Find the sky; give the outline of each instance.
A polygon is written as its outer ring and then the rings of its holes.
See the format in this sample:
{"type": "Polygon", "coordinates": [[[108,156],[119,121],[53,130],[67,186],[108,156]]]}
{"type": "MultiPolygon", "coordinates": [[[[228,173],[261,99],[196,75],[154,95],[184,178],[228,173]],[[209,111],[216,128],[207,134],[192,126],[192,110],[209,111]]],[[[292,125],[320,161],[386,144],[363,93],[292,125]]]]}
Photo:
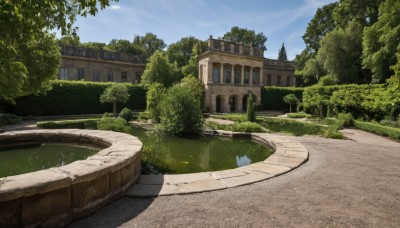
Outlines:
{"type": "Polygon", "coordinates": [[[284,42],[287,51],[288,59],[293,60],[305,47],[302,36],[306,30],[308,24],[315,14],[317,9],[336,0],[144,0],[119,0],[119,2],[112,2],[108,8],[99,11],[95,17],[91,16],[78,18],[75,25],[79,27],[79,34],[81,42],[102,42],[107,44],[112,39],[126,39],[132,41],[135,35],[144,35],[148,32],[154,33],[168,45],[178,41],[183,37],[192,36],[202,40],[207,40],[211,34],[215,38],[221,37],[234,26],[253,30],[257,33],[261,32],[267,37],[265,57],[274,59],[278,57],[279,50],[284,42]]]}

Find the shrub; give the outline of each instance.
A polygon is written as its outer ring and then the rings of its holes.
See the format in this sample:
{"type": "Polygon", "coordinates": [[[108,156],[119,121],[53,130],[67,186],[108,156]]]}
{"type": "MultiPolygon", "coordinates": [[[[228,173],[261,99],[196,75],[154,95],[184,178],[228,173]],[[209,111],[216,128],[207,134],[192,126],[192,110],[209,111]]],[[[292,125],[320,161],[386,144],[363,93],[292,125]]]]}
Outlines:
{"type": "Polygon", "coordinates": [[[284,102],[288,104],[289,104],[290,109],[289,109],[291,113],[292,108],[292,104],[295,104],[299,102],[299,99],[294,95],[296,94],[289,94],[287,95],[283,98],[283,100],[284,102]]]}
{"type": "Polygon", "coordinates": [[[160,112],[161,106],[160,108],[161,101],[165,93],[165,89],[163,85],[160,83],[155,83],[150,86],[148,91],[147,94],[147,104],[146,111],[149,115],[150,118],[154,121],[158,123],[160,120],[160,112]]]}
{"type": "Polygon", "coordinates": [[[287,114],[288,118],[310,118],[313,116],[311,115],[303,112],[300,112],[296,113],[289,113],[287,114]]]}
{"type": "Polygon", "coordinates": [[[390,138],[399,140],[400,138],[400,129],[386,126],[383,126],[377,123],[366,122],[362,121],[357,121],[356,119],[355,123],[355,127],[359,128],[360,129],[375,133],[381,135],[385,136],[389,136],[390,138]]]}
{"type": "Polygon", "coordinates": [[[235,113],[232,113],[228,114],[210,115],[210,117],[218,119],[228,120],[238,122],[242,122],[246,121],[246,116],[243,114],[235,113]]]}
{"type": "Polygon", "coordinates": [[[119,115],[119,118],[121,118],[127,121],[127,122],[132,120],[134,116],[133,112],[129,108],[125,108],[122,110],[121,111],[119,115]]]}
{"type": "Polygon", "coordinates": [[[400,127],[400,122],[397,122],[393,120],[389,120],[385,119],[383,120],[381,120],[380,123],[381,125],[386,126],[398,128],[400,127]]]}
{"type": "Polygon", "coordinates": [[[328,138],[338,139],[342,139],[344,138],[343,134],[339,131],[338,132],[337,126],[333,126],[335,125],[331,126],[330,125],[327,129],[326,128],[322,134],[323,137],[328,138]]]}
{"type": "Polygon", "coordinates": [[[341,127],[350,127],[354,126],[354,119],[351,113],[339,113],[338,116],[338,122],[341,127]]]}
{"type": "Polygon", "coordinates": [[[200,105],[200,99],[197,95],[192,89],[188,87],[182,86],[178,84],[168,89],[161,103],[160,122],[159,128],[164,132],[171,135],[185,135],[189,134],[200,133],[202,129],[203,121],[200,105]]]}
{"type": "Polygon", "coordinates": [[[21,122],[21,118],[17,116],[14,114],[4,113],[0,113],[0,126],[14,124],[20,123],[21,122]]]}
{"type": "Polygon", "coordinates": [[[147,111],[143,111],[145,112],[140,112],[138,115],[138,120],[141,121],[145,122],[150,119],[151,119],[151,114],[147,111]]]}
{"type": "MultiPolygon", "coordinates": [[[[21,116],[28,116],[69,115],[92,114],[97,114],[112,111],[112,107],[107,104],[102,104],[100,101],[100,97],[106,88],[112,84],[107,82],[94,82],[57,80],[52,82],[52,89],[45,94],[37,95],[33,95],[17,98],[15,105],[9,104],[4,104],[7,111],[21,116]]],[[[130,107],[133,109],[145,109],[146,105],[146,90],[144,86],[126,83],[130,96],[127,102],[123,104],[117,104],[120,106],[130,107]]]]}
{"type": "Polygon", "coordinates": [[[252,93],[250,91],[247,98],[247,111],[246,113],[247,121],[251,122],[255,122],[256,120],[256,107],[254,103],[254,97],[252,93]]]}
{"type": "Polygon", "coordinates": [[[315,135],[322,134],[326,128],[326,127],[310,123],[307,123],[294,120],[290,119],[272,118],[263,118],[259,120],[261,125],[269,130],[276,132],[284,132],[292,134],[296,136],[300,136],[308,134],[309,135],[315,135]]]}
{"type": "Polygon", "coordinates": [[[235,123],[231,126],[231,130],[237,132],[266,132],[266,129],[265,129],[260,125],[256,123],[252,122],[241,122],[239,123],[235,123]]]}
{"type": "Polygon", "coordinates": [[[100,97],[100,102],[103,103],[112,103],[113,105],[113,113],[114,117],[117,117],[117,103],[124,103],[128,100],[130,95],[129,95],[127,86],[125,84],[119,83],[114,83],[104,91],[100,97]]]}
{"type": "Polygon", "coordinates": [[[303,93],[304,89],[303,88],[287,87],[273,87],[267,86],[269,87],[263,87],[261,90],[261,106],[266,110],[287,110],[287,106],[282,101],[285,96],[289,94],[293,94],[300,100],[302,100],[303,93]]]}
{"type": "Polygon", "coordinates": [[[114,131],[119,132],[126,132],[130,129],[129,128],[126,121],[124,119],[120,118],[103,117],[97,124],[97,128],[100,130],[114,131]]]}
{"type": "Polygon", "coordinates": [[[204,126],[205,130],[231,130],[231,129],[230,125],[226,125],[220,124],[216,122],[212,121],[208,121],[206,122],[205,122],[204,126]]]}
{"type": "Polygon", "coordinates": [[[100,119],[82,119],[80,120],[74,120],[54,121],[45,121],[39,122],[37,123],[37,127],[47,129],[66,129],[70,128],[83,129],[96,129],[97,127],[97,123],[100,119]]]}

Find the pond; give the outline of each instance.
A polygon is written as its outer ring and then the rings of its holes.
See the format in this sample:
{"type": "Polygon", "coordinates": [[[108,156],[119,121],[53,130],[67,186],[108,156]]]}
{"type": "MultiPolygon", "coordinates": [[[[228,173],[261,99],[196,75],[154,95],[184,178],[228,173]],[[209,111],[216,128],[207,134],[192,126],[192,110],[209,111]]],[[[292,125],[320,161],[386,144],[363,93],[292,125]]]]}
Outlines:
{"type": "Polygon", "coordinates": [[[4,177],[26,173],[45,169],[49,168],[62,166],[73,162],[77,160],[82,160],[100,151],[96,148],[81,145],[67,144],[60,144],[46,143],[44,144],[25,145],[2,148],[0,148],[0,177],[4,177]]]}
{"type": "Polygon", "coordinates": [[[258,144],[246,139],[236,139],[221,137],[203,137],[199,136],[183,137],[160,136],[142,129],[135,128],[131,130],[131,134],[138,137],[144,144],[142,155],[142,166],[144,174],[163,174],[167,173],[172,174],[180,174],[231,169],[243,166],[264,160],[273,153],[273,149],[258,144]]]}

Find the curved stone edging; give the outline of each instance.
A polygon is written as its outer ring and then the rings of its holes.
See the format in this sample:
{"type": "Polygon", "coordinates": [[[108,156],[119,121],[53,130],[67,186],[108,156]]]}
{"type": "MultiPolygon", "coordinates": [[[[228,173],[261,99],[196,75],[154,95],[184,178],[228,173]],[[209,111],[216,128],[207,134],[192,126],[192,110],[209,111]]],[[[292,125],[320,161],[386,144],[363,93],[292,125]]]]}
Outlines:
{"type": "Polygon", "coordinates": [[[308,160],[308,150],[301,144],[293,141],[284,136],[274,134],[260,133],[243,133],[218,130],[218,135],[228,137],[248,137],[257,142],[275,148],[275,153],[270,156],[264,161],[251,164],[250,165],[228,170],[188,174],[166,175],[142,175],[138,183],[128,190],[127,196],[132,197],[150,197],[168,195],[196,193],[223,189],[245,185],[265,180],[285,173],[296,168],[308,160]]]}
{"type": "Polygon", "coordinates": [[[140,175],[140,152],[143,144],[135,137],[127,134],[108,131],[69,129],[62,129],[58,130],[32,130],[0,133],[0,143],[20,142],[24,140],[31,140],[43,142],[82,142],[98,144],[107,147],[85,160],[80,160],[61,167],[57,167],[19,175],[0,178],[0,227],[41,226],[47,227],[62,226],[78,218],[82,218],[115,199],[123,196],[128,187],[137,181],[140,175]]]}

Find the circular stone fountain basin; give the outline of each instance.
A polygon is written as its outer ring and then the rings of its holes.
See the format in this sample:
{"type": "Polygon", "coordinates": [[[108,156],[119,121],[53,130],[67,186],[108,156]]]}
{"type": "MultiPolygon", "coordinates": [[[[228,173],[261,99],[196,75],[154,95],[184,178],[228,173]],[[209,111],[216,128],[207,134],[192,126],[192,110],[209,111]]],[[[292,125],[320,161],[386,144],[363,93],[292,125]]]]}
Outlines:
{"type": "Polygon", "coordinates": [[[73,220],[84,217],[108,203],[122,196],[129,187],[138,180],[140,173],[140,152],[143,145],[136,137],[126,134],[107,131],[68,129],[60,130],[34,130],[11,132],[0,134],[0,145],[5,145],[35,142],[61,142],[66,143],[73,142],[95,144],[106,148],[84,160],[79,160],[67,165],[9,177],[0,178],[0,227],[41,226],[50,227],[66,225],[73,220]]]}

